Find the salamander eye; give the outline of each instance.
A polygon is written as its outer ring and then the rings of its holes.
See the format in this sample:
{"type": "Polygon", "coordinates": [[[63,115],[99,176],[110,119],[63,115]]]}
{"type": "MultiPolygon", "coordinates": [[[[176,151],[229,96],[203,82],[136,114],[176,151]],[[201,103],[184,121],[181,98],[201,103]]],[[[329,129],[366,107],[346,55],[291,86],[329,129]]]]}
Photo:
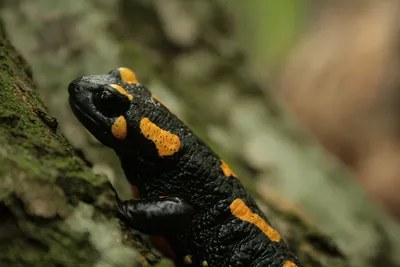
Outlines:
{"type": "Polygon", "coordinates": [[[95,106],[104,116],[109,117],[115,117],[125,113],[129,108],[131,103],[127,96],[124,95],[110,88],[106,88],[103,90],[98,92],[97,94],[93,95],[94,99],[93,100],[95,106]]]}

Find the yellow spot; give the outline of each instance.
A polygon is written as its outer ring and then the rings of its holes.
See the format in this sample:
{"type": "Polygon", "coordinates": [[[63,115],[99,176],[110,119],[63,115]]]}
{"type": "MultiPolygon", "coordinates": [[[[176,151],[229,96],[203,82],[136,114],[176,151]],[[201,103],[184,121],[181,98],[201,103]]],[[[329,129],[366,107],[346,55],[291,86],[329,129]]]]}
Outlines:
{"type": "Polygon", "coordinates": [[[118,91],[122,94],[128,97],[129,100],[132,100],[133,98],[133,96],[127,92],[124,88],[120,86],[115,84],[111,84],[111,88],[112,87],[118,91]]]}
{"type": "Polygon", "coordinates": [[[185,259],[183,260],[185,264],[192,264],[192,262],[191,255],[187,255],[183,258],[185,259]]]}
{"type": "Polygon", "coordinates": [[[122,115],[117,118],[112,126],[111,131],[115,138],[121,140],[125,139],[125,138],[127,135],[127,126],[126,119],[122,115]]]}
{"type": "Polygon", "coordinates": [[[280,236],[278,232],[274,229],[257,214],[253,213],[245,203],[240,199],[235,199],[230,205],[230,209],[232,214],[238,218],[244,221],[246,221],[256,226],[266,235],[273,241],[275,242],[279,242],[280,240],[280,236]]]}
{"type": "Polygon", "coordinates": [[[221,164],[220,166],[222,170],[226,176],[232,176],[237,177],[235,173],[231,170],[227,163],[221,160],[221,164]]]}
{"type": "Polygon", "coordinates": [[[140,128],[143,135],[154,143],[158,151],[159,156],[168,156],[172,155],[177,152],[180,148],[181,144],[180,140],[178,136],[160,128],[155,124],[151,122],[148,118],[142,118],[140,122],[140,128]]]}
{"type": "Polygon", "coordinates": [[[133,71],[128,68],[120,67],[119,70],[120,75],[123,82],[133,84],[137,84],[138,82],[136,75],[133,71]]]}
{"type": "Polygon", "coordinates": [[[169,110],[169,108],[161,101],[160,100],[156,95],[152,95],[153,99],[157,100],[159,103],[169,110]]]}
{"type": "Polygon", "coordinates": [[[289,260],[288,260],[284,263],[283,267],[298,267],[295,263],[289,260]]]}
{"type": "Polygon", "coordinates": [[[202,267],[208,267],[208,265],[207,261],[203,261],[202,263],[202,267]]]}

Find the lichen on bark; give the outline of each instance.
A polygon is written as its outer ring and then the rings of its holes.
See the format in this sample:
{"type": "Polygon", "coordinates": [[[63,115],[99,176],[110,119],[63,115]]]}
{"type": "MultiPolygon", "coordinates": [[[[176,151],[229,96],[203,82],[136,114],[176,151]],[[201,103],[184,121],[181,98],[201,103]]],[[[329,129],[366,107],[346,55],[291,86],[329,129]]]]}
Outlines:
{"type": "Polygon", "coordinates": [[[49,116],[46,109],[35,90],[31,70],[7,39],[4,29],[1,24],[0,31],[0,184],[0,266],[142,266],[147,264],[148,260],[139,254],[140,242],[126,242],[125,233],[114,216],[114,194],[108,181],[105,176],[96,176],[81,158],[80,159],[58,129],[56,120],[49,116]]]}

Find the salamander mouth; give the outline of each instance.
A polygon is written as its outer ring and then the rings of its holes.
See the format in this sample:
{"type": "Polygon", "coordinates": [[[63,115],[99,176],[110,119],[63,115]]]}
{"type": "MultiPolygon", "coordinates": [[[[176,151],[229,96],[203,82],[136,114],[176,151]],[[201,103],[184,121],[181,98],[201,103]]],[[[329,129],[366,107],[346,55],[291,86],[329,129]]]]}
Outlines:
{"type": "Polygon", "coordinates": [[[103,119],[103,120],[99,118],[96,119],[91,113],[91,115],[86,111],[82,108],[80,106],[73,98],[74,97],[69,97],[69,102],[71,109],[72,110],[74,114],[78,119],[85,127],[87,129],[97,138],[101,141],[108,137],[109,135],[109,128],[112,126],[103,119]]]}
{"type": "Polygon", "coordinates": [[[85,122],[85,124],[91,124],[96,127],[101,127],[99,122],[98,122],[90,116],[84,111],[80,108],[78,104],[70,97],[69,100],[70,106],[73,112],[78,119],[85,122]]]}

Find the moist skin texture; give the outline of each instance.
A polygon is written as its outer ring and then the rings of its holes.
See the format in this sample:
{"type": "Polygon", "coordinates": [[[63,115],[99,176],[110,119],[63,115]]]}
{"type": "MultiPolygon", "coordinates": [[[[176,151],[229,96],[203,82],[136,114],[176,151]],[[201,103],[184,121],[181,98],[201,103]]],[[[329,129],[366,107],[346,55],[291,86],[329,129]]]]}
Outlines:
{"type": "Polygon", "coordinates": [[[119,157],[126,176],[137,195],[137,199],[119,202],[120,218],[133,228],[147,234],[161,236],[169,248],[165,249],[175,261],[177,266],[238,266],[293,267],[301,265],[283,242],[281,237],[245,190],[234,172],[180,120],[145,88],[138,82],[134,72],[125,68],[111,70],[108,74],[87,76],[74,80],[69,86],[70,102],[72,110],[84,126],[101,142],[115,151],[119,157]]]}

